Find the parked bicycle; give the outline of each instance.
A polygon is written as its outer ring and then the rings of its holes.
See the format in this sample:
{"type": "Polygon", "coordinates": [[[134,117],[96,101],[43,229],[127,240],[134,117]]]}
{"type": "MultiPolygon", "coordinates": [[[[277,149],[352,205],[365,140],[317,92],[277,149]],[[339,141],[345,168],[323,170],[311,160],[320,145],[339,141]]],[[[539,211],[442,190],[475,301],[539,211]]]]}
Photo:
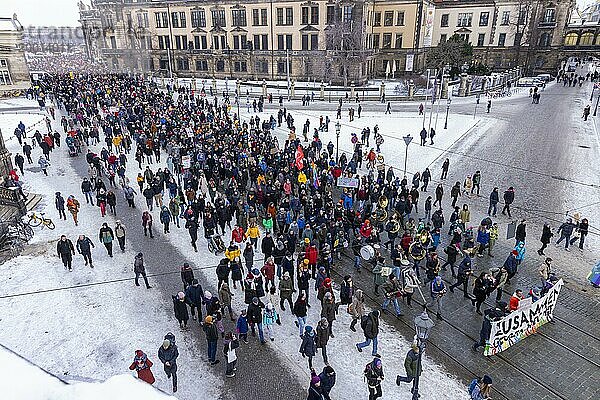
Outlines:
{"type": "Polygon", "coordinates": [[[55,225],[53,221],[49,218],[44,217],[45,213],[40,213],[39,216],[36,212],[31,212],[29,215],[29,219],[27,222],[29,226],[36,227],[41,225],[46,227],[52,230],[55,229],[55,225]]]}

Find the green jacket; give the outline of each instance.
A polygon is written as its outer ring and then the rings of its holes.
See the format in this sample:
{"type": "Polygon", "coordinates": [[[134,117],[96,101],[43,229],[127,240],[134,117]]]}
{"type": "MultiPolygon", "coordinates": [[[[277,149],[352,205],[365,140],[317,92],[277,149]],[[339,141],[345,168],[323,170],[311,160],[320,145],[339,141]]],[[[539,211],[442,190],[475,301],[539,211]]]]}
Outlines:
{"type": "Polygon", "coordinates": [[[408,377],[413,377],[420,376],[422,369],[419,364],[419,354],[412,349],[407,353],[404,364],[406,372],[408,377]]]}

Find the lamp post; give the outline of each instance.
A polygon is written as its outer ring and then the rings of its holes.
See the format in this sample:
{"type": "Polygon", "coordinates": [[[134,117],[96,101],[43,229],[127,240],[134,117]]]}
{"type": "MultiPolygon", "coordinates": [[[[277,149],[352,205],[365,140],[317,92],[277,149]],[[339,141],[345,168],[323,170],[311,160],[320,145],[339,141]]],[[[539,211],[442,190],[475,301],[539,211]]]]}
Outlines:
{"type": "Polygon", "coordinates": [[[593,97],[596,86],[596,84],[594,84],[592,88],[592,90],[590,98],[590,103],[593,99],[593,97]]]}
{"type": "Polygon", "coordinates": [[[336,164],[338,163],[339,159],[339,144],[340,130],[341,126],[339,121],[337,121],[335,125],[336,131],[336,164]]]}
{"type": "Polygon", "coordinates": [[[447,103],[446,115],[445,120],[444,129],[447,129],[448,124],[448,120],[449,110],[451,102],[451,98],[449,97],[448,96],[447,103]]]}
{"type": "Polygon", "coordinates": [[[406,177],[407,167],[408,147],[411,142],[413,138],[409,133],[408,135],[403,137],[406,147],[405,150],[405,154],[404,173],[404,177],[406,177]]]}
{"type": "Polygon", "coordinates": [[[600,93],[597,97],[597,99],[593,115],[595,117],[597,114],[598,107],[600,99],[600,93]]]}
{"type": "Polygon", "coordinates": [[[422,355],[426,347],[426,343],[433,327],[435,324],[429,317],[425,309],[420,315],[416,316],[414,321],[416,334],[415,337],[417,346],[419,347],[419,354],[417,372],[414,380],[412,392],[413,394],[412,399],[416,400],[421,396],[418,394],[419,386],[419,379],[422,369],[422,355]]]}

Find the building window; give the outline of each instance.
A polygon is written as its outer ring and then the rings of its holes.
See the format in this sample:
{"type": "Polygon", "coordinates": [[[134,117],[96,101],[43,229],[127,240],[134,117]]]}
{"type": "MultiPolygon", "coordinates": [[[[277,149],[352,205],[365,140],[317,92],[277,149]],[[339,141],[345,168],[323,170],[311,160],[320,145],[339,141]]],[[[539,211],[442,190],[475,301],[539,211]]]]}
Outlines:
{"type": "Polygon", "coordinates": [[[485,35],[484,33],[480,33],[478,36],[477,46],[483,46],[484,44],[485,39],[485,35]]]}
{"type": "Polygon", "coordinates": [[[309,23],[309,17],[310,7],[306,6],[303,6],[301,10],[301,24],[304,25],[308,25],[309,23]]]}
{"type": "Polygon", "coordinates": [[[168,26],[168,16],[167,12],[155,12],[155,16],[156,28],[167,28],[168,26]]]}
{"type": "Polygon", "coordinates": [[[377,27],[381,26],[381,12],[375,12],[374,15],[374,19],[373,26],[377,27]]]}
{"type": "Polygon", "coordinates": [[[219,72],[224,72],[225,63],[224,60],[220,59],[216,61],[216,71],[219,72]]]}
{"type": "Polygon", "coordinates": [[[582,34],[579,43],[579,45],[584,46],[589,46],[593,45],[594,39],[594,34],[590,32],[589,32],[582,34]]]}
{"type": "Polygon", "coordinates": [[[284,34],[286,35],[280,34],[282,35],[277,35],[278,45],[278,50],[292,50],[293,38],[291,34],[284,34]]]}
{"type": "Polygon", "coordinates": [[[447,40],[447,34],[441,34],[440,37],[440,43],[446,42],[447,40]]]}
{"type": "Polygon", "coordinates": [[[503,11],[502,13],[500,25],[505,26],[509,25],[510,19],[510,11],[503,11]]]}
{"type": "Polygon", "coordinates": [[[379,47],[379,43],[380,35],[378,34],[373,34],[373,49],[378,49],[379,47]]]}
{"type": "Polygon", "coordinates": [[[539,46],[542,47],[548,47],[551,45],[551,41],[552,37],[550,33],[545,32],[541,34],[539,42],[539,46]]]}
{"type": "Polygon", "coordinates": [[[312,7],[311,8],[311,25],[318,25],[319,23],[319,8],[318,6],[314,6],[312,7]]]}
{"type": "Polygon", "coordinates": [[[286,13],[285,11],[286,16],[285,25],[293,25],[293,9],[294,8],[288,7],[285,9],[286,13]]]}
{"type": "Polygon", "coordinates": [[[215,27],[226,27],[226,19],[225,10],[213,10],[212,12],[211,10],[212,20],[212,26],[215,27]]]}
{"type": "Polygon", "coordinates": [[[472,19],[473,13],[459,13],[458,15],[457,26],[460,27],[468,27],[472,26],[472,19]]]}
{"type": "Polygon", "coordinates": [[[352,21],[353,17],[353,6],[349,5],[345,5],[344,7],[343,5],[343,22],[348,22],[352,21]]]}
{"type": "Polygon", "coordinates": [[[482,12],[480,13],[479,26],[488,26],[489,18],[489,12],[482,12]]]}
{"type": "Polygon", "coordinates": [[[268,62],[264,60],[260,60],[255,62],[255,71],[257,71],[257,73],[267,74],[268,72],[268,62]]]}
{"type": "Polygon", "coordinates": [[[503,46],[505,45],[506,37],[506,33],[500,33],[498,37],[498,46],[503,46]]]}
{"type": "Polygon", "coordinates": [[[268,50],[268,35],[264,34],[262,35],[254,35],[253,38],[254,46],[254,50],[268,50]]]}
{"type": "Polygon", "coordinates": [[[234,64],[234,72],[247,72],[247,63],[244,61],[235,61],[234,64]]]}
{"type": "Polygon", "coordinates": [[[252,12],[252,25],[254,26],[258,26],[260,25],[260,21],[259,17],[260,9],[253,9],[252,12]]]}
{"type": "Polygon", "coordinates": [[[544,21],[546,23],[552,23],[556,22],[556,19],[555,14],[556,10],[554,8],[550,8],[545,10],[544,21]]]}
{"type": "Polygon", "coordinates": [[[403,40],[403,36],[401,33],[397,33],[396,35],[395,46],[396,49],[400,49],[402,48],[403,40]]]}
{"type": "Polygon", "coordinates": [[[169,36],[165,35],[159,35],[158,38],[158,43],[159,49],[163,50],[165,49],[169,49],[171,48],[170,44],[170,40],[169,36]]]}
{"type": "Polygon", "coordinates": [[[138,27],[141,28],[147,28],[149,27],[149,23],[148,12],[138,12],[137,15],[137,19],[138,27]]]}
{"type": "Polygon", "coordinates": [[[291,60],[289,64],[287,64],[285,60],[281,60],[277,62],[277,73],[280,75],[287,74],[289,68],[289,73],[292,73],[291,62],[291,60]]]}
{"type": "Polygon", "coordinates": [[[565,46],[576,46],[579,38],[577,33],[570,33],[565,36],[565,46]]]}
{"type": "Polygon", "coordinates": [[[441,19],[441,27],[448,27],[449,25],[449,14],[442,14],[441,19]]]}
{"type": "Polygon", "coordinates": [[[205,50],[207,49],[207,39],[206,35],[201,35],[203,36],[194,36],[194,48],[200,50],[200,49],[205,50]]]}
{"type": "Polygon", "coordinates": [[[522,8],[519,10],[518,25],[520,26],[525,24],[527,16],[527,8],[522,8]]]}
{"type": "Polygon", "coordinates": [[[116,37],[112,36],[110,38],[111,48],[113,49],[117,49],[117,46],[116,37]]]}
{"type": "Polygon", "coordinates": [[[282,8],[277,8],[276,12],[277,16],[276,14],[277,21],[276,19],[276,25],[284,25],[284,9],[282,8]]]}
{"type": "Polygon", "coordinates": [[[232,10],[232,22],[233,26],[239,27],[240,26],[247,26],[246,13],[245,9],[239,9],[235,10],[236,9],[232,10]]]}
{"type": "Polygon", "coordinates": [[[175,43],[176,49],[181,50],[187,50],[188,48],[187,36],[185,35],[175,35],[175,43]]]}
{"type": "Polygon", "coordinates": [[[391,48],[392,34],[390,33],[385,33],[383,34],[382,47],[384,49],[389,49],[391,48]]]}
{"type": "Polygon", "coordinates": [[[206,27],[206,20],[205,11],[204,9],[201,9],[197,10],[191,11],[191,26],[194,28],[202,28],[206,27]]]}
{"type": "Polygon", "coordinates": [[[233,46],[234,50],[238,50],[242,49],[243,50],[247,49],[247,39],[246,35],[234,35],[233,38],[233,46]]]}
{"type": "Polygon", "coordinates": [[[166,59],[160,59],[159,62],[159,69],[161,70],[165,70],[169,69],[169,61],[166,59]]]}
{"type": "Polygon", "coordinates": [[[196,60],[196,70],[199,71],[208,71],[208,64],[206,60],[196,60]]]}
{"type": "Polygon", "coordinates": [[[262,9],[261,10],[261,26],[266,26],[267,24],[267,10],[268,9],[264,8],[262,9]]]}
{"type": "Polygon", "coordinates": [[[392,11],[385,11],[384,16],[384,26],[392,26],[393,24],[393,18],[394,12],[392,11]]]}
{"type": "Polygon", "coordinates": [[[318,50],[318,34],[311,34],[311,50],[318,50]]]}
{"type": "Polygon", "coordinates": [[[458,35],[461,40],[466,42],[469,43],[470,39],[470,34],[460,34],[458,35]]]}
{"type": "Polygon", "coordinates": [[[290,34],[286,34],[285,37],[286,45],[286,49],[291,50],[293,50],[293,36],[290,34]]]}
{"type": "Polygon", "coordinates": [[[0,59],[0,86],[3,85],[12,85],[12,81],[9,70],[8,69],[8,63],[6,59],[0,59]]]}
{"type": "Polygon", "coordinates": [[[331,5],[328,5],[327,7],[326,18],[326,23],[329,25],[333,24],[335,20],[335,6],[331,5]]]}
{"type": "Polygon", "coordinates": [[[520,46],[521,44],[522,32],[516,32],[514,38],[514,45],[516,46],[520,46]]]}
{"type": "Polygon", "coordinates": [[[219,50],[220,48],[220,41],[218,36],[213,36],[213,49],[215,50],[219,50]]]}
{"type": "Polygon", "coordinates": [[[172,12],[171,15],[172,27],[175,28],[180,28],[180,25],[179,12],[172,12]]]}
{"type": "Polygon", "coordinates": [[[405,15],[404,11],[398,11],[397,14],[396,22],[396,26],[404,26],[405,24],[405,15]]]}
{"type": "Polygon", "coordinates": [[[190,69],[189,66],[189,62],[188,58],[178,58],[177,61],[177,70],[183,70],[185,71],[190,69]]]}

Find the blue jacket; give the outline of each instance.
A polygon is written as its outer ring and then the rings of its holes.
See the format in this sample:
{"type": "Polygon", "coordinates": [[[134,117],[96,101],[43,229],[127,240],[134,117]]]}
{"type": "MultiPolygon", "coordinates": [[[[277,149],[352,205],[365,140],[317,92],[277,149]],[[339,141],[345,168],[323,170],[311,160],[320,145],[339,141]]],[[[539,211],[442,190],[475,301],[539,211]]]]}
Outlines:
{"type": "Polygon", "coordinates": [[[484,245],[487,245],[489,242],[490,235],[488,231],[486,230],[483,231],[479,230],[478,229],[477,238],[477,242],[484,245]]]}
{"type": "Polygon", "coordinates": [[[248,332],[249,327],[248,326],[248,322],[246,317],[240,315],[240,316],[237,321],[236,328],[238,333],[241,334],[247,334],[248,332]]]}
{"type": "Polygon", "coordinates": [[[524,258],[524,257],[526,250],[523,242],[519,242],[515,248],[513,249],[515,250],[519,253],[518,254],[516,257],[517,260],[521,260],[521,262],[524,258]]]}

